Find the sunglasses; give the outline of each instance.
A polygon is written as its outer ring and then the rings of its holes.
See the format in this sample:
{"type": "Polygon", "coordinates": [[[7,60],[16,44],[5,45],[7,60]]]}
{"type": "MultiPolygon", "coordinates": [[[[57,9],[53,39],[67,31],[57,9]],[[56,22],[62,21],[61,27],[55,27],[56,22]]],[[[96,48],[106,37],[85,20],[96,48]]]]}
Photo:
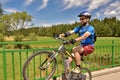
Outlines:
{"type": "Polygon", "coordinates": [[[87,18],[85,18],[80,18],[80,20],[83,20],[87,18]]]}

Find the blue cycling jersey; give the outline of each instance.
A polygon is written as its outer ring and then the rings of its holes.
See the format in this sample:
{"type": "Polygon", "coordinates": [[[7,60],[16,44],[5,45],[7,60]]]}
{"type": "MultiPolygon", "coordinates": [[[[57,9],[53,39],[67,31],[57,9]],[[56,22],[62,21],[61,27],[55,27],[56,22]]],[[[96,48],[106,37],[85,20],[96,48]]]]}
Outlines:
{"type": "Polygon", "coordinates": [[[87,31],[91,33],[91,35],[85,39],[83,40],[81,40],[81,45],[90,45],[88,44],[94,45],[93,41],[94,39],[94,34],[95,30],[94,32],[94,27],[90,25],[85,25],[87,26],[78,26],[73,29],[73,30],[76,34],[77,32],[79,36],[81,36],[87,31]]]}

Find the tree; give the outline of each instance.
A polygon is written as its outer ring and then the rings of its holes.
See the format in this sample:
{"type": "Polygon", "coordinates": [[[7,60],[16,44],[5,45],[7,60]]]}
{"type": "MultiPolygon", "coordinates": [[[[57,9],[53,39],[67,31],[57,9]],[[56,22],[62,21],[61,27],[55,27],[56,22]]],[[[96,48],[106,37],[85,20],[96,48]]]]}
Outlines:
{"type": "MultiPolygon", "coordinates": [[[[17,13],[13,13],[8,15],[6,14],[1,17],[2,23],[4,23],[7,27],[8,25],[8,30],[10,31],[14,31],[15,32],[20,29],[22,30],[26,27],[29,26],[29,22],[32,21],[32,16],[27,14],[26,12],[15,12],[17,13]]],[[[23,31],[19,32],[21,35],[22,32],[23,31]]],[[[18,32],[17,31],[17,33],[18,33],[18,32]]]]}
{"type": "Polygon", "coordinates": [[[3,10],[1,6],[1,2],[0,5],[0,16],[4,15],[3,14],[3,10]]]}
{"type": "Polygon", "coordinates": [[[1,20],[1,16],[3,15],[3,10],[1,6],[1,2],[0,5],[0,32],[3,34],[4,31],[5,33],[4,28],[5,30],[5,25],[3,24],[1,20]]]}
{"type": "MultiPolygon", "coordinates": [[[[10,30],[14,30],[15,31],[19,29],[23,29],[28,26],[28,23],[32,20],[32,16],[27,14],[26,12],[20,12],[22,13],[19,12],[15,12],[17,13],[12,13],[10,16],[10,21],[9,26],[10,24],[10,30]]],[[[22,32],[21,31],[21,33],[22,33],[22,32]]]]}

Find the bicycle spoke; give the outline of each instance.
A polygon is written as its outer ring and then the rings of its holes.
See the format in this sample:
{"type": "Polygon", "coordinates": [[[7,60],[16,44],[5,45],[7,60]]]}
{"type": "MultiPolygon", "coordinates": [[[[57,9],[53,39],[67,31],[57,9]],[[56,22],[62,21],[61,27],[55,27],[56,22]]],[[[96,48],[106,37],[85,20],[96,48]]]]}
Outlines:
{"type": "Polygon", "coordinates": [[[26,77],[30,80],[34,80],[43,79],[45,80],[45,78],[50,77],[51,77],[54,71],[55,71],[53,67],[55,67],[55,63],[57,63],[55,61],[51,62],[48,66],[48,60],[47,59],[49,54],[47,53],[41,53],[43,52],[39,53],[39,55],[36,55],[31,58],[28,62],[26,66],[27,66],[25,69],[25,73],[26,77]],[[40,68],[40,65],[42,65],[44,69],[44,70],[40,68]],[[48,67],[45,67],[46,66],[48,67]]]}

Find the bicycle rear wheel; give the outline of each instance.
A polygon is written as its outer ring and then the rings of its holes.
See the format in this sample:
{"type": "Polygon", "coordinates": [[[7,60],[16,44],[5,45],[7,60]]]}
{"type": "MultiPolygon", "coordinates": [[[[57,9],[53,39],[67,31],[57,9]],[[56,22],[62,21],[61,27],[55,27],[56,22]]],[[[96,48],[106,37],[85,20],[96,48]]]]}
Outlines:
{"type": "Polygon", "coordinates": [[[85,80],[92,80],[92,75],[90,70],[86,68],[82,67],[81,70],[82,75],[83,73],[83,77],[87,77],[86,78],[85,80]]]}
{"type": "Polygon", "coordinates": [[[33,54],[28,58],[23,67],[23,79],[26,80],[42,80],[40,79],[45,80],[49,80],[53,75],[56,69],[57,62],[55,57],[51,62],[48,62],[48,58],[49,58],[52,53],[53,55],[53,53],[45,51],[39,51],[41,52],[37,52],[33,54]],[[49,65],[43,69],[40,68],[40,65],[44,66],[43,65],[44,64],[45,65],[49,65]]]}

